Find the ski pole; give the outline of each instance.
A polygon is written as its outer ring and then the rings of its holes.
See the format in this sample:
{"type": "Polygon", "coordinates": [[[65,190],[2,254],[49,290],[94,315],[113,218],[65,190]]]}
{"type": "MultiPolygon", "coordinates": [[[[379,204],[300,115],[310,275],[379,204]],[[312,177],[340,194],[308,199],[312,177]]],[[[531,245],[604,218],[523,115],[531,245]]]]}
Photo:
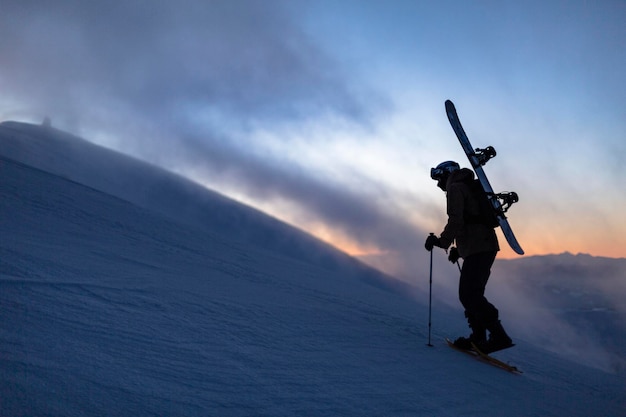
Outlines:
{"type": "MultiPolygon", "coordinates": [[[[431,248],[430,255],[430,266],[429,289],[429,307],[428,330],[428,342],[427,346],[432,347],[431,341],[432,313],[432,285],[433,263],[433,251],[431,248]]],[[[431,236],[434,236],[434,233],[430,233],[431,236]]]]}

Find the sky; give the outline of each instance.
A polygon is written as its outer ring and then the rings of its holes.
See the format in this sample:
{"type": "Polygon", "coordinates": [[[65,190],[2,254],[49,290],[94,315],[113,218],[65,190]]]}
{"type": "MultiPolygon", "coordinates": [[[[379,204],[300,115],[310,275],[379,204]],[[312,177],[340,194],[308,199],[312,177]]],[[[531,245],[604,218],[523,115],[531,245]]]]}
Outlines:
{"type": "MultiPolygon", "coordinates": [[[[0,120],[40,122],[48,116],[54,126],[164,167],[295,225],[390,272],[407,273],[427,256],[422,245],[429,232],[440,233],[445,223],[445,196],[428,177],[430,168],[447,159],[469,166],[447,119],[443,101],[451,99],[474,147],[494,146],[499,154],[484,167],[495,191],[516,191],[521,199],[508,213],[510,222],[527,256],[567,252],[626,258],[626,226],[620,210],[626,202],[622,161],[626,157],[625,44],[626,3],[622,1],[448,1],[214,0],[85,2],[78,0],[0,0],[0,120]]],[[[502,258],[517,258],[500,235],[502,258]]]]}

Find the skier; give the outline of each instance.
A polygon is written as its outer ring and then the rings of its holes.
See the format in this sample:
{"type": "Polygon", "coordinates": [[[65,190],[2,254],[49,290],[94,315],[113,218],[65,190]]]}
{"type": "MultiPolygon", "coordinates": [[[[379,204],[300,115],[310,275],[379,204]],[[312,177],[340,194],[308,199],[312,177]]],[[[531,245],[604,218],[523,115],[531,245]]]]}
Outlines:
{"type": "Polygon", "coordinates": [[[425,247],[429,252],[436,246],[447,250],[455,240],[457,247],[450,251],[449,260],[455,264],[460,257],[464,259],[459,282],[459,299],[465,309],[465,314],[472,332],[469,337],[460,337],[453,342],[457,347],[470,350],[473,342],[484,353],[490,353],[513,346],[512,341],[500,323],[498,311],[484,296],[485,288],[499,247],[493,224],[488,224],[486,213],[481,213],[480,199],[483,195],[477,195],[476,188],[472,186],[474,175],[472,170],[465,168],[461,169],[458,163],[451,161],[446,161],[431,169],[431,178],[437,181],[437,186],[446,193],[448,221],[440,236],[430,235],[426,240],[425,247]],[[490,334],[487,340],[487,329],[490,334]]]}

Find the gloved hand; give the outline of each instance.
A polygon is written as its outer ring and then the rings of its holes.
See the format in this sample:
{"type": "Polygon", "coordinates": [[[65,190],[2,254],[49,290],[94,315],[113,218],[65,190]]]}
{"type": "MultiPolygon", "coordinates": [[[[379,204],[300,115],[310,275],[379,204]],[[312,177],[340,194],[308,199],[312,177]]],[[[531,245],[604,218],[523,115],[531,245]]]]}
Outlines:
{"type": "Polygon", "coordinates": [[[460,255],[458,249],[455,247],[451,247],[449,253],[448,260],[452,263],[457,263],[457,262],[460,257],[460,255]]]}
{"type": "Polygon", "coordinates": [[[425,244],[425,247],[427,251],[432,251],[433,247],[436,246],[440,247],[440,242],[439,238],[432,234],[427,237],[425,244]]]}

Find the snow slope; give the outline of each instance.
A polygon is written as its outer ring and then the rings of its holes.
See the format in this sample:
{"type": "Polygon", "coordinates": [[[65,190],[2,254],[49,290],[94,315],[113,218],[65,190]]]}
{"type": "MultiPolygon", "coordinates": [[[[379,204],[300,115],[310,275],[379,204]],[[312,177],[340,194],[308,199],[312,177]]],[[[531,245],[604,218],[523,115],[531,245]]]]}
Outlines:
{"type": "Polygon", "coordinates": [[[381,274],[373,271],[356,260],[299,230],[248,206],[243,205],[213,191],[150,164],[91,143],[77,137],[50,127],[14,122],[0,123],[1,154],[5,156],[116,196],[197,229],[222,235],[229,239],[259,246],[298,259],[308,260],[345,274],[358,274],[360,278],[375,282],[386,287],[402,288],[407,286],[396,280],[381,279],[381,274]]]}
{"type": "MultiPolygon", "coordinates": [[[[124,183],[90,176],[101,155],[90,145],[53,131],[77,149],[80,163],[49,145],[47,158],[67,158],[60,166],[44,165],[28,143],[18,158],[15,140],[36,142],[47,135],[33,127],[12,125],[9,133],[1,126],[0,133],[0,211],[0,415],[5,416],[153,416],[462,416],[626,416],[626,382],[621,377],[575,364],[519,341],[518,346],[498,356],[519,366],[525,373],[519,377],[485,365],[445,346],[442,338],[463,331],[457,312],[435,307],[433,348],[426,347],[427,334],[425,297],[409,297],[410,290],[287,226],[215,194],[194,188],[185,198],[199,200],[193,209],[223,198],[203,215],[227,220],[236,209],[248,214],[245,223],[227,222],[204,228],[163,208],[144,204],[147,193],[124,194],[124,183]],[[83,164],[85,178],[72,178],[60,172],[63,163],[77,176],[83,164]]],[[[174,187],[156,192],[165,202],[168,192],[180,192],[174,187]]],[[[110,155],[116,168],[132,161],[118,162],[110,155]]]]}

